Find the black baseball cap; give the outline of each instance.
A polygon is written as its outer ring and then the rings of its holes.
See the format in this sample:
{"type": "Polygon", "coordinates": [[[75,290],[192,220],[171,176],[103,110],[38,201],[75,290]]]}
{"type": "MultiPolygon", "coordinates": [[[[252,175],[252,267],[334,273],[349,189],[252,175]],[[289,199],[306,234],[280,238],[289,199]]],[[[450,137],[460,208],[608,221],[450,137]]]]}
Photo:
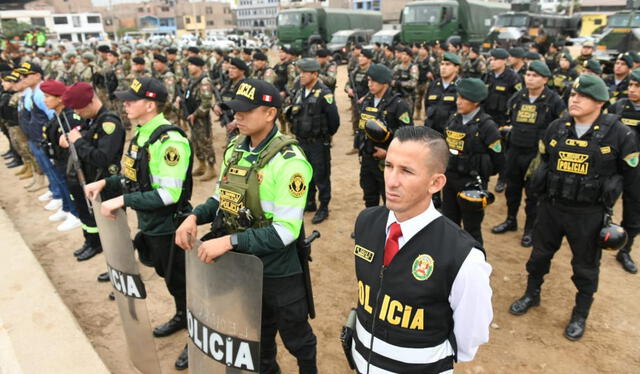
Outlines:
{"type": "Polygon", "coordinates": [[[162,82],[154,78],[146,77],[141,77],[133,80],[128,90],[115,92],[115,96],[122,101],[135,101],[145,99],[160,102],[166,102],[168,95],[167,89],[165,87],[162,82]]]}
{"type": "Polygon", "coordinates": [[[235,94],[235,98],[229,101],[220,103],[220,107],[225,110],[230,108],[236,112],[247,112],[261,106],[280,108],[282,101],[278,89],[272,84],[262,80],[256,79],[245,79],[240,84],[235,94]]]}

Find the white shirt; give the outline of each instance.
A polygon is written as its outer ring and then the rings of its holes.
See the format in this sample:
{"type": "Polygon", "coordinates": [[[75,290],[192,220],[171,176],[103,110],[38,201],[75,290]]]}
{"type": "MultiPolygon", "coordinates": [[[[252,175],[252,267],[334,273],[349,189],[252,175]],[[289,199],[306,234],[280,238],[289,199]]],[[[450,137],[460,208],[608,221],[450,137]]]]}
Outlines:
{"type": "MultiPolygon", "coordinates": [[[[492,271],[491,265],[485,261],[484,255],[478,248],[472,248],[467,257],[461,266],[455,279],[448,300],[453,311],[454,333],[456,338],[458,362],[471,361],[474,357],[480,345],[489,342],[489,326],[493,318],[492,305],[491,301],[492,291],[489,278],[492,271]]],[[[414,217],[403,222],[398,222],[393,211],[389,212],[386,227],[386,235],[388,236],[391,224],[395,222],[400,224],[402,235],[398,240],[400,251],[404,245],[408,241],[435,219],[442,215],[431,202],[429,206],[425,211],[414,217]]]]}

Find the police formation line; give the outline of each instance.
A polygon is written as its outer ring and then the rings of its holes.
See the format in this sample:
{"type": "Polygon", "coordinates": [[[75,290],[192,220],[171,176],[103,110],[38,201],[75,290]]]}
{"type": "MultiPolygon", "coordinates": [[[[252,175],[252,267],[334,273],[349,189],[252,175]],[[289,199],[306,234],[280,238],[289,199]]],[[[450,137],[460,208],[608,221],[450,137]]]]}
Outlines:
{"type": "MultiPolygon", "coordinates": [[[[613,75],[602,80],[600,64],[591,59],[592,45],[585,44],[577,60],[553,44],[543,58],[535,47],[491,50],[486,62],[475,46],[437,44],[387,47],[371,50],[355,45],[347,66],[349,78],[344,90],[352,99],[353,152],[360,156],[360,182],[366,209],[358,216],[354,230],[358,304],[343,331],[343,346],[351,367],[359,372],[450,372],[455,360],[470,361],[480,345],[488,341],[488,325],[492,318],[489,273],[481,231],[484,209],[495,200],[487,186],[490,177],[498,175],[497,192],[505,190],[508,218],[490,231],[496,234],[517,230],[516,217],[524,189],[526,219],[521,245],[533,248],[525,269],[529,275],[525,294],[510,306],[510,312],[519,316],[540,303],[542,281],[565,235],[572,250],[573,281],[578,291],[565,336],[573,341],[582,337],[598,281],[601,249],[618,249],[617,258],[627,272],[638,271],[629,254],[639,226],[638,151],[637,124],[640,119],[640,73],[637,54],[626,52],[616,58],[613,75]],[[622,226],[613,225],[612,208],[622,194],[622,226]],[[424,107],[424,126],[414,126],[424,107]],[[424,351],[420,359],[409,353],[416,347],[424,351]]],[[[2,51],[3,88],[0,104],[4,132],[10,140],[9,167],[22,167],[17,176],[31,180],[28,191],[46,191],[37,199],[45,201],[60,232],[82,226],[85,242],[74,254],[82,262],[102,252],[95,214],[112,217],[119,208],[131,207],[137,214],[139,231],[133,241],[140,261],[164,277],[177,309],[173,318],[153,330],[154,337],[165,337],[187,327],[185,256],[182,249],[192,249],[198,225],[212,223],[212,230],[197,249],[198,257],[208,264],[229,250],[257,255],[264,263],[264,277],[259,372],[277,373],[275,334],[279,333],[303,373],[316,373],[316,338],[307,320],[313,308],[304,274],[306,259],[299,257],[303,212],[314,211],[313,224],[328,219],[331,194],[331,143],[340,123],[335,97],[337,67],[322,48],[315,58],[301,58],[294,48],[281,48],[273,69],[263,51],[215,51],[203,54],[196,46],[185,49],[180,59],[176,48],[136,46],[135,58],[125,47],[97,46],[98,58],[86,51],[79,65],[70,51],[60,65],[61,50],[28,56],[19,50],[2,51]],[[194,176],[208,182],[217,176],[211,131],[212,111],[228,134],[219,179],[209,199],[192,209],[190,202],[194,176]],[[100,212],[93,212],[91,200],[101,199],[100,212]],[[126,133],[136,126],[125,152],[126,133]]],[[[181,370],[189,366],[186,346],[174,365],[181,370]]],[[[109,281],[108,272],[98,278],[109,281]]]]}

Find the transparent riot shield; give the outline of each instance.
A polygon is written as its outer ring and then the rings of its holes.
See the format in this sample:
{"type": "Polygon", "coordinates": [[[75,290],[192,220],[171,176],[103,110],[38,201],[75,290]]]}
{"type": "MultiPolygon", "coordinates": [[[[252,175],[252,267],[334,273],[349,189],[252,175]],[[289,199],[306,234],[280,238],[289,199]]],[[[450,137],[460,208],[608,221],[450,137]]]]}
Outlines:
{"type": "Polygon", "coordinates": [[[93,201],[93,206],[102,246],[105,255],[111,282],[114,288],[117,303],[128,348],[129,358],[136,369],[142,374],[157,374],[161,372],[146,305],[146,291],[140,275],[137,262],[134,256],[134,251],[128,224],[124,210],[120,209],[115,213],[117,219],[113,220],[105,217],[100,214],[101,201],[93,201]]]}
{"type": "Polygon", "coordinates": [[[186,257],[187,301],[188,310],[187,315],[188,332],[190,339],[188,346],[189,362],[189,372],[193,374],[214,373],[246,373],[259,372],[259,367],[263,270],[263,265],[260,259],[251,255],[229,252],[220,257],[212,264],[205,264],[198,257],[198,248],[202,242],[198,240],[186,257]]]}

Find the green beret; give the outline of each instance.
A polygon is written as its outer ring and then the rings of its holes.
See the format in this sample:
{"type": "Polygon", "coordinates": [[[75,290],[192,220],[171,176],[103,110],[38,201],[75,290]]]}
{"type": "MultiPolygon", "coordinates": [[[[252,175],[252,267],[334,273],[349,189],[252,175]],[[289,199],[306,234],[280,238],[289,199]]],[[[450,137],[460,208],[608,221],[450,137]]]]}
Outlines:
{"type": "Polygon", "coordinates": [[[605,102],[609,100],[609,91],[604,81],[600,78],[594,75],[588,75],[580,75],[575,81],[572,86],[573,90],[584,95],[588,96],[596,101],[605,102]]]}
{"type": "Polygon", "coordinates": [[[634,60],[632,55],[627,52],[626,52],[618,55],[617,60],[621,60],[626,63],[629,68],[633,67],[634,60]]]}
{"type": "Polygon", "coordinates": [[[464,98],[473,102],[482,102],[488,95],[488,90],[483,81],[477,78],[465,78],[460,80],[459,80],[456,86],[457,93],[464,98]]]}
{"type": "Polygon", "coordinates": [[[565,58],[566,59],[571,63],[573,63],[573,59],[570,53],[568,52],[564,52],[561,54],[561,58],[565,58]]]}
{"type": "Polygon", "coordinates": [[[524,49],[520,48],[521,47],[517,47],[509,50],[509,53],[511,57],[519,58],[523,58],[525,57],[525,53],[524,49]]]}
{"type": "Polygon", "coordinates": [[[444,52],[443,59],[445,61],[449,61],[454,64],[459,66],[461,65],[461,61],[458,55],[453,53],[447,52],[445,54],[444,52]]]}
{"type": "Polygon", "coordinates": [[[536,72],[538,74],[545,77],[550,78],[552,77],[552,74],[546,63],[545,63],[541,61],[534,61],[530,62],[527,70],[536,72]]]}
{"type": "Polygon", "coordinates": [[[525,58],[532,60],[538,60],[542,57],[541,56],[539,53],[535,52],[526,52],[525,54],[525,58]]]}
{"type": "Polygon", "coordinates": [[[384,65],[380,64],[372,64],[368,71],[368,76],[374,81],[380,83],[391,83],[393,77],[393,73],[389,68],[384,65]]]}
{"type": "Polygon", "coordinates": [[[595,60],[591,59],[589,60],[585,60],[582,65],[585,68],[597,74],[602,74],[602,68],[599,62],[595,60]]]}
{"type": "Polygon", "coordinates": [[[312,58],[304,58],[296,62],[296,66],[302,71],[307,72],[316,72],[320,70],[320,64],[316,59],[312,58]]]}
{"type": "Polygon", "coordinates": [[[637,52],[633,51],[628,51],[627,53],[631,55],[635,63],[639,63],[640,61],[640,56],[637,52]]]}
{"type": "Polygon", "coordinates": [[[635,81],[640,83],[640,67],[639,69],[635,69],[631,72],[630,76],[630,80],[635,81]]]}
{"type": "Polygon", "coordinates": [[[509,56],[509,54],[505,49],[501,48],[496,48],[492,50],[491,51],[491,56],[495,58],[496,59],[504,59],[506,60],[509,56]]]}

